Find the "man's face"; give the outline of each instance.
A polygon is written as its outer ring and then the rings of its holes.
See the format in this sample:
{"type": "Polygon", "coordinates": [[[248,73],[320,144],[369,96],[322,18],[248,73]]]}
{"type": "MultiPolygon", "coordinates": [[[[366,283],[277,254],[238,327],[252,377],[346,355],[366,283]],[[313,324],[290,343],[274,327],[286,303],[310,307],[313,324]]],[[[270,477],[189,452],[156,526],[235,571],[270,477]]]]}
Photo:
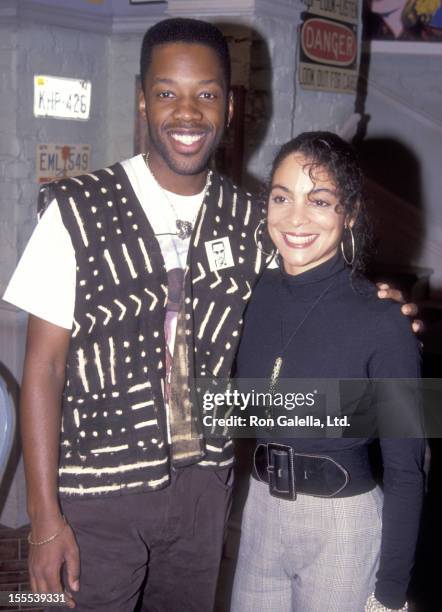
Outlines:
{"type": "Polygon", "coordinates": [[[148,122],[150,159],[154,158],[157,164],[165,165],[177,175],[192,175],[201,173],[207,166],[210,157],[217,147],[223,135],[226,120],[230,118],[233,108],[231,96],[227,94],[221,63],[215,51],[203,44],[170,43],[157,46],[153,49],[151,62],[145,78],[144,89],[145,93],[140,102],[148,122]]]}
{"type": "Polygon", "coordinates": [[[214,254],[215,258],[216,265],[219,267],[223,266],[225,263],[225,248],[223,243],[222,242],[219,242],[212,244],[212,250],[214,254]]]}

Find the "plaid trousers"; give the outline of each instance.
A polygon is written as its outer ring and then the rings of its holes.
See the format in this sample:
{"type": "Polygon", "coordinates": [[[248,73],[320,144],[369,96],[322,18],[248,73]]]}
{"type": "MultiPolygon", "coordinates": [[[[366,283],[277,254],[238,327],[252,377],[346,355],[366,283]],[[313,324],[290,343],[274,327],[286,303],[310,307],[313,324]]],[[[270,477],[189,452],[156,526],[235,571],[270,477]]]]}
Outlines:
{"type": "Polygon", "coordinates": [[[295,501],[280,500],[269,494],[267,485],[251,478],[249,493],[243,516],[241,540],[232,598],[231,612],[362,612],[368,597],[374,589],[375,577],[379,562],[382,524],[381,519],[383,497],[379,487],[361,495],[344,498],[319,498],[300,494],[295,501]]]}

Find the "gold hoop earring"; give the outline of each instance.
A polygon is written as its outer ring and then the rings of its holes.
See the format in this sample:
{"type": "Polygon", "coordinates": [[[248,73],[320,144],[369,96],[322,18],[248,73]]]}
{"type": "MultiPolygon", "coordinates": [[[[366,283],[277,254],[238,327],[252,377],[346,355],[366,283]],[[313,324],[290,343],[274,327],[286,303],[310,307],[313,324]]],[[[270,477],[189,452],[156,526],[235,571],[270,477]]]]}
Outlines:
{"type": "Polygon", "coordinates": [[[275,255],[276,251],[272,251],[271,253],[266,252],[262,247],[260,242],[258,240],[258,233],[262,233],[263,232],[259,229],[261,225],[266,223],[266,219],[261,219],[258,224],[255,230],[254,235],[254,241],[257,248],[257,249],[261,251],[265,256],[272,257],[275,255]]]}
{"type": "Polygon", "coordinates": [[[345,253],[344,242],[342,239],[340,244],[342,255],[346,263],[350,266],[352,266],[354,262],[355,258],[355,241],[353,232],[351,227],[345,225],[343,230],[348,230],[350,233],[352,249],[352,254],[351,259],[348,259],[345,253]]]}

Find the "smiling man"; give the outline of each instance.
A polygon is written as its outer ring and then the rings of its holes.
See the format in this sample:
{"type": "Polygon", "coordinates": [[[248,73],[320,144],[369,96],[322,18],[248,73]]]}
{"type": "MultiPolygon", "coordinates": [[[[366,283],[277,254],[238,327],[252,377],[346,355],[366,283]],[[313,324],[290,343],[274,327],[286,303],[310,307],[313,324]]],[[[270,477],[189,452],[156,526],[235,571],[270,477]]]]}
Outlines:
{"type": "Polygon", "coordinates": [[[31,523],[29,567],[32,589],[38,592],[61,592],[64,586],[68,603],[80,610],[127,612],[136,608],[161,612],[208,612],[213,608],[225,523],[231,499],[233,444],[227,440],[205,441],[199,431],[199,420],[193,412],[187,382],[198,376],[229,376],[240,334],[243,311],[265,260],[253,237],[264,211],[230,182],[207,168],[233,112],[228,48],[220,31],[208,23],[187,19],[170,19],[157,24],[145,34],[141,52],[142,93],[139,104],[148,122],[149,152],[97,172],[43,187],[42,198],[48,204],[4,297],[30,313],[21,405],[23,443],[31,523]],[[229,256],[215,266],[212,244],[221,244],[229,256]]]}

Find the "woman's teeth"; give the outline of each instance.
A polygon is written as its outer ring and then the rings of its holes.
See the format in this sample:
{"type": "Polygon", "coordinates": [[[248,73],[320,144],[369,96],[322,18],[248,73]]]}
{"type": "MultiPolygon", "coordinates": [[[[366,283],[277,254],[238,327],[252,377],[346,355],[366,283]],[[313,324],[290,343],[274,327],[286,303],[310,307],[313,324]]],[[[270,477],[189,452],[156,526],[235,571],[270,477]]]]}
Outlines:
{"type": "Polygon", "coordinates": [[[296,245],[304,245],[314,241],[318,234],[314,234],[305,236],[296,236],[289,234],[285,234],[285,239],[290,243],[296,245]]]}

